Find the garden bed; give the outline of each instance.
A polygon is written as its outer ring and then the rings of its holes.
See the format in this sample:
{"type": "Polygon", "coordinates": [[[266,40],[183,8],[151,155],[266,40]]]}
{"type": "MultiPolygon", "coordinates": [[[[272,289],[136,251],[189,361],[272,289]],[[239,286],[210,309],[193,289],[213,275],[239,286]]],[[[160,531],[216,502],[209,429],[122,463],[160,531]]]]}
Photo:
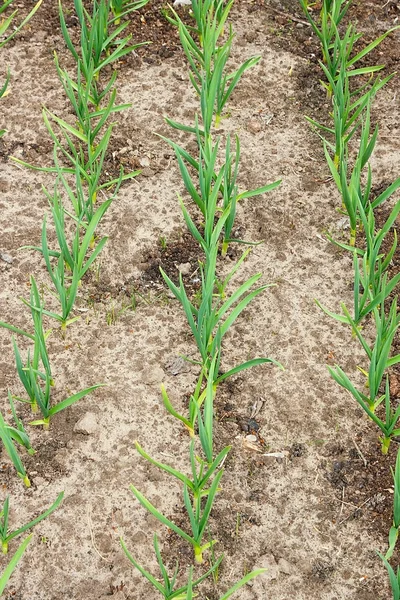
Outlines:
{"type": "MultiPolygon", "coordinates": [[[[219,541],[215,554],[225,554],[216,585],[210,580],[200,588],[200,598],[214,600],[252,568],[265,567],[269,570],[240,591],[241,600],[387,599],[389,595],[386,573],[375,550],[385,551],[392,518],[393,490],[391,473],[398,447],[394,442],[387,457],[381,456],[377,431],[354,402],[330,377],[325,365],[337,363],[355,377],[361,354],[345,327],[323,315],[314,300],[336,311],[341,301],[352,303],[352,259],[325,239],[326,231],[342,235],[343,220],[336,210],[341,201],[328,170],[319,138],[312,132],[303,116],[325,116],[330,108],[319,84],[318,47],[295,0],[237,0],[233,13],[235,63],[260,53],[262,62],[246,73],[229,103],[229,118],[222,120],[221,132],[240,133],[242,156],[240,188],[256,188],[281,178],[283,185],[268,194],[241,202],[236,225],[242,239],[264,242],[255,246],[238,277],[263,272],[262,283],[275,283],[247,308],[225,340],[224,370],[252,356],[270,356],[284,364],[285,372],[270,365],[259,366],[221,384],[216,404],[215,449],[233,445],[226,463],[222,489],[210,522],[213,534],[219,541]]],[[[56,512],[36,527],[34,539],[7,587],[6,600],[82,600],[156,598],[155,593],[128,561],[119,544],[120,535],[139,563],[151,568],[155,563],[152,547],[153,531],[158,532],[166,562],[173,569],[178,559],[184,573],[192,562],[192,551],[141,508],[128,488],[132,482],[161,510],[184,528],[180,487],[137,455],[135,439],[156,459],[186,469],[187,434],[164,412],[159,386],[163,382],[177,408],[183,406],[196,383],[197,366],[178,361],[181,354],[196,359],[196,350],[179,306],[158,275],[159,264],[173,277],[181,270],[195,296],[198,254],[188,239],[176,194],[184,192],[174,152],[155,134],[180,137],[165,124],[163,116],[191,124],[197,105],[187,76],[187,65],[173,26],[166,22],[157,0],[132,17],[130,28],[136,42],[153,41],[118,64],[118,99],[134,106],[119,115],[105,169],[113,176],[122,163],[127,169],[142,169],[141,176],[124,184],[101,223],[101,234],[110,236],[97,265],[83,283],[75,313],[81,318],[69,326],[65,338],[55,329],[48,342],[56,383],[54,396],[57,400],[98,382],[107,384],[53,419],[49,432],[34,430],[31,443],[38,453],[24,460],[33,486],[24,490],[4,452],[0,455],[1,497],[10,494],[13,522],[22,524],[53,502],[61,489],[66,500],[56,512]]],[[[12,75],[10,94],[1,101],[1,124],[8,132],[0,141],[0,319],[27,328],[21,297],[28,297],[31,273],[42,286],[48,280],[39,254],[18,249],[25,244],[39,245],[43,214],[48,208],[42,185],[52,188],[53,176],[16,167],[9,155],[41,165],[52,164],[52,144],[42,120],[42,105],[63,116],[67,107],[53,62],[53,50],[67,67],[70,60],[62,38],[55,3],[45,2],[28,26],[1,54],[12,75]]],[[[375,186],[399,177],[399,80],[396,76],[379,94],[372,113],[380,128],[378,147],[372,159],[375,186]]],[[[354,2],[349,14],[369,41],[400,20],[400,3],[354,2]]],[[[19,393],[10,334],[0,328],[0,361],[1,411],[6,411],[8,387],[19,393]]],[[[387,74],[400,69],[399,33],[395,32],[375,51],[373,60],[387,65],[387,74]]],[[[224,260],[233,267],[236,249],[224,260]]],[[[28,3],[19,2],[21,14],[29,11],[28,3]]]]}

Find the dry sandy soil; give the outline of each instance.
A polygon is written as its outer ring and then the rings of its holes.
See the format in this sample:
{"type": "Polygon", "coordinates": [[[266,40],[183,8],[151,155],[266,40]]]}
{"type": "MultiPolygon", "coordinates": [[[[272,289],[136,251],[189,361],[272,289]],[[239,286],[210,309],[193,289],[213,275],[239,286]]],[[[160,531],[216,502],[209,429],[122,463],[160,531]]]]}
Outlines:
{"type": "MultiPolygon", "coordinates": [[[[243,78],[229,105],[229,117],[223,121],[222,132],[239,133],[242,147],[241,188],[257,187],[282,177],[282,185],[271,194],[243,202],[239,209],[237,225],[241,237],[264,243],[254,248],[238,279],[262,271],[264,283],[276,283],[248,307],[225,341],[224,369],[252,356],[271,355],[285,366],[284,373],[272,366],[260,367],[220,387],[216,403],[216,448],[232,444],[211,525],[219,553],[226,555],[216,585],[211,580],[200,588],[199,598],[215,600],[249,569],[267,566],[267,573],[239,591],[241,600],[361,600],[387,599],[390,594],[377,550],[385,551],[391,519],[392,485],[389,466],[394,464],[397,443],[385,459],[380,455],[377,431],[348,396],[331,379],[325,365],[337,363],[356,379],[361,353],[346,328],[322,315],[314,299],[335,310],[341,301],[351,304],[352,258],[334,248],[324,237],[326,230],[342,236],[338,193],[329,178],[320,142],[307,125],[304,114],[325,119],[329,109],[319,83],[318,48],[295,0],[237,0],[232,16],[236,36],[233,64],[260,53],[262,61],[243,78]],[[250,431],[258,437],[256,449],[248,449],[243,441],[250,431]],[[267,452],[284,452],[284,460],[266,456],[267,452]],[[250,420],[256,401],[262,409],[250,420]]],[[[196,358],[196,351],[181,310],[160,280],[157,267],[162,264],[175,278],[180,265],[190,263],[190,275],[196,270],[199,251],[188,239],[175,195],[183,189],[173,152],[155,134],[179,136],[165,125],[163,115],[192,124],[197,105],[188,81],[187,68],[176,34],[161,14],[159,1],[151,3],[132,19],[131,29],[136,41],[153,41],[118,65],[118,99],[134,106],[119,116],[107,164],[108,172],[143,167],[142,176],[124,185],[101,224],[101,233],[110,236],[97,267],[82,285],[76,311],[81,318],[68,328],[66,339],[55,329],[48,343],[56,381],[55,400],[98,382],[108,384],[55,418],[48,433],[30,427],[36,455],[23,457],[32,480],[32,489],[23,489],[3,451],[1,455],[1,500],[10,493],[13,524],[19,525],[45,509],[62,489],[66,497],[60,509],[35,528],[35,536],[4,594],[7,600],[81,600],[157,598],[155,592],[127,560],[118,543],[121,535],[134,556],[148,569],[156,567],[151,545],[154,530],[159,534],[165,559],[172,569],[178,558],[183,577],[192,559],[190,550],[144,511],[128,489],[131,482],[163,512],[182,524],[183,502],[177,483],[144,462],[134,449],[135,439],[155,458],[187,469],[187,434],[164,413],[159,386],[163,382],[177,406],[182,406],[196,379],[196,367],[186,367],[177,372],[170,366],[181,353],[196,358]]],[[[70,112],[54,68],[52,53],[56,49],[62,65],[73,66],[61,36],[55,2],[46,1],[25,32],[1,51],[2,65],[10,65],[12,76],[11,92],[1,103],[1,124],[8,132],[0,142],[0,252],[13,260],[0,260],[0,319],[28,328],[30,316],[19,297],[29,297],[29,277],[34,274],[48,298],[46,271],[38,253],[18,250],[24,244],[39,244],[43,215],[49,210],[41,185],[52,187],[52,176],[16,167],[8,158],[11,154],[39,165],[51,165],[52,146],[40,113],[43,105],[64,118],[70,112]]],[[[399,80],[396,76],[380,94],[373,111],[381,126],[378,147],[372,161],[375,187],[399,177],[399,80]]],[[[369,40],[394,25],[400,17],[400,2],[355,1],[349,16],[369,40]]],[[[0,409],[7,411],[7,389],[21,393],[15,370],[10,334],[0,329],[0,409]]],[[[399,70],[400,34],[395,32],[372,58],[388,65],[387,72],[399,70]]],[[[70,12],[69,27],[78,34],[75,19],[70,12]]],[[[21,15],[28,11],[28,2],[19,2],[21,15]]],[[[27,421],[30,415],[20,407],[21,416],[27,421]]]]}

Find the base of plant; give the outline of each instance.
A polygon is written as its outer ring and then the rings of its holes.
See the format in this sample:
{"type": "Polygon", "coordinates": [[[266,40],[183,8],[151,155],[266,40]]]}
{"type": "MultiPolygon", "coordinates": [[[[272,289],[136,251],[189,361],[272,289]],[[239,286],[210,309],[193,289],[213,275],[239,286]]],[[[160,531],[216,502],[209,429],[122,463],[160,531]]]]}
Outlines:
{"type": "Polygon", "coordinates": [[[18,473],[18,476],[22,479],[24,484],[27,488],[31,487],[31,484],[29,479],[27,475],[26,474],[18,473]]]}
{"type": "Polygon", "coordinates": [[[382,437],[384,438],[380,438],[381,444],[381,450],[383,455],[387,455],[391,442],[391,438],[389,437],[382,437]]]}
{"type": "Polygon", "coordinates": [[[43,429],[45,430],[49,430],[50,422],[50,417],[47,417],[47,418],[34,421],[30,422],[29,424],[33,426],[36,426],[43,425],[43,429]]]}
{"type": "Polygon", "coordinates": [[[200,548],[196,548],[194,549],[195,557],[195,561],[197,564],[201,564],[204,562],[202,549],[200,548]]]}

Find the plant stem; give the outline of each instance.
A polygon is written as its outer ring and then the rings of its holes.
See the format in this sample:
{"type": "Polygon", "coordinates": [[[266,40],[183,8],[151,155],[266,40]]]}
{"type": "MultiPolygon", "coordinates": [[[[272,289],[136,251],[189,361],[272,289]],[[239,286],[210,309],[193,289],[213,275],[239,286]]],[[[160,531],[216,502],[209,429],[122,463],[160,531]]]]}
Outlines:
{"type": "Polygon", "coordinates": [[[389,437],[382,437],[381,440],[382,447],[381,447],[383,456],[388,454],[389,446],[390,448],[391,438],[389,437]]]}
{"type": "Polygon", "coordinates": [[[195,560],[197,564],[202,564],[203,562],[203,558],[202,549],[201,547],[196,545],[194,548],[195,560]]]}

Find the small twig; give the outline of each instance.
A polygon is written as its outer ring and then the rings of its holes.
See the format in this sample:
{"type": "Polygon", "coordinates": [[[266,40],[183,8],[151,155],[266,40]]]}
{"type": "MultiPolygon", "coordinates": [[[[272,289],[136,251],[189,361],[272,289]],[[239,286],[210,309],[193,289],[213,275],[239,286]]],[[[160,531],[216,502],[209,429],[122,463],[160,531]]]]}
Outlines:
{"type": "Polygon", "coordinates": [[[363,462],[365,467],[367,467],[368,463],[366,459],[361,451],[361,450],[355,440],[353,438],[353,443],[359,455],[363,462]]]}
{"type": "Polygon", "coordinates": [[[344,504],[345,487],[343,485],[342,490],[341,506],[340,509],[339,516],[340,518],[343,512],[344,504]]]}
{"type": "Polygon", "coordinates": [[[359,510],[370,501],[371,497],[370,497],[365,501],[362,504],[356,508],[356,510],[351,513],[346,517],[339,522],[338,525],[339,526],[349,519],[353,516],[355,512],[359,510]]]}
{"type": "Polygon", "coordinates": [[[93,527],[93,525],[91,517],[91,508],[90,504],[88,504],[87,509],[87,517],[90,535],[92,543],[94,549],[101,559],[107,562],[112,562],[108,559],[102,555],[96,546],[95,541],[93,527]]]}
{"type": "Polygon", "coordinates": [[[167,457],[167,458],[176,459],[176,457],[172,455],[168,454],[164,452],[160,452],[161,455],[167,457]]]}
{"type": "Polygon", "coordinates": [[[311,26],[309,22],[302,20],[298,18],[293,15],[283,12],[271,6],[267,7],[269,8],[274,12],[286,18],[295,22],[300,23],[307,26],[311,26]]]}
{"type": "Polygon", "coordinates": [[[337,498],[335,499],[343,505],[351,507],[355,509],[358,509],[358,506],[351,502],[343,501],[345,500],[337,498]]]}

